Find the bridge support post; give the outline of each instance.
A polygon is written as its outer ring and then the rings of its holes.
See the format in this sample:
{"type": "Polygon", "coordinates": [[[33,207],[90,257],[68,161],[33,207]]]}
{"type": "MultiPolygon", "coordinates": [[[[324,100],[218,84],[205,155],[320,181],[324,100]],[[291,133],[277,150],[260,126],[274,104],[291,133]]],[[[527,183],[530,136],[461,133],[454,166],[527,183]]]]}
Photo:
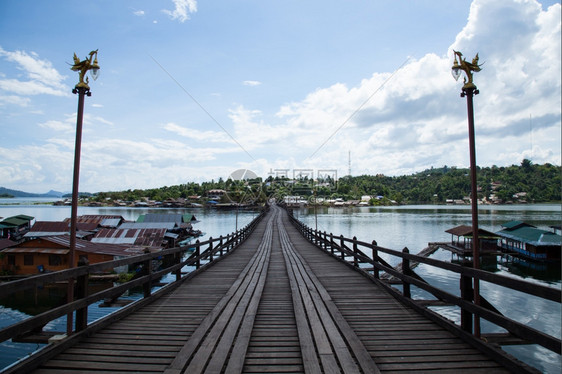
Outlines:
{"type": "MultiPolygon", "coordinates": [[[[87,296],[89,274],[87,273],[77,278],[76,288],[75,293],[75,299],[81,299],[87,296]]],[[[75,329],[76,332],[86,329],[87,325],[88,308],[84,307],[76,310],[76,314],[75,329]]],[[[81,258],[78,263],[78,267],[88,266],[89,262],[86,258],[81,258]]]]}
{"type": "Polygon", "coordinates": [[[223,254],[223,237],[222,235],[218,238],[220,239],[219,241],[220,255],[222,258],[223,254]]]}
{"type": "MultiPolygon", "coordinates": [[[[460,281],[460,286],[461,298],[466,301],[472,302],[473,298],[472,278],[461,274],[460,281]]],[[[461,326],[462,330],[472,334],[473,327],[472,314],[461,307],[461,326]]]]}
{"type": "Polygon", "coordinates": [[[332,255],[334,255],[334,240],[333,233],[330,233],[330,250],[332,255]]]}
{"type": "Polygon", "coordinates": [[[345,247],[344,238],[342,234],[340,236],[340,245],[341,259],[345,261],[345,254],[344,249],[345,247]]]}
{"type": "MultiPolygon", "coordinates": [[[[402,263],[402,273],[405,275],[410,275],[410,263],[409,259],[405,258],[403,258],[402,263]]],[[[408,298],[411,298],[411,290],[410,285],[407,281],[403,280],[403,295],[408,298]]],[[[407,247],[405,247],[402,252],[403,253],[405,254],[409,254],[409,251],[407,247]]]]}
{"type": "Polygon", "coordinates": [[[211,236],[209,239],[209,249],[208,247],[209,253],[209,262],[212,262],[213,260],[213,239],[211,236]]]}

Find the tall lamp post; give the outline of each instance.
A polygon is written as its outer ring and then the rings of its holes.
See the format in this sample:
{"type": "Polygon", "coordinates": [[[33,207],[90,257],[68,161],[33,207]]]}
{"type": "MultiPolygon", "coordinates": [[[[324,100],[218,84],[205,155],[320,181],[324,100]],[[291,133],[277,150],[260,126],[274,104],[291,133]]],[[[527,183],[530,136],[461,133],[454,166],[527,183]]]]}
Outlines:
{"type": "MultiPolygon", "coordinates": [[[[469,140],[470,166],[471,188],[472,231],[473,237],[472,245],[473,255],[473,269],[480,269],[480,258],[478,230],[477,184],[476,169],[476,157],[475,146],[474,123],[473,96],[478,94],[479,91],[473,81],[473,73],[482,70],[478,64],[479,57],[477,53],[472,62],[467,62],[459,51],[454,51],[454,63],[452,67],[452,74],[456,81],[460,76],[462,70],[465,74],[464,83],[460,97],[467,97],[468,126],[469,140]]],[[[480,305],[479,279],[474,278],[474,285],[473,289],[474,295],[474,304],[480,305]]],[[[474,334],[480,338],[480,319],[475,314],[474,319],[474,334]]]]}
{"type": "MultiPolygon", "coordinates": [[[[70,69],[79,72],[79,82],[71,92],[78,95],[77,126],[76,131],[75,150],[73,180],[72,195],[69,260],[69,268],[73,268],[75,264],[76,235],[79,182],[80,155],[81,151],[82,126],[83,122],[84,102],[85,96],[91,96],[88,77],[85,77],[86,72],[90,71],[91,76],[95,81],[98,77],[100,68],[97,59],[97,50],[89,52],[89,57],[82,61],[74,53],[74,64],[70,69]]],[[[74,280],[70,278],[68,286],[67,295],[68,302],[72,302],[74,298],[74,280]]],[[[73,314],[71,311],[67,316],[67,335],[72,334],[73,314]]]]}

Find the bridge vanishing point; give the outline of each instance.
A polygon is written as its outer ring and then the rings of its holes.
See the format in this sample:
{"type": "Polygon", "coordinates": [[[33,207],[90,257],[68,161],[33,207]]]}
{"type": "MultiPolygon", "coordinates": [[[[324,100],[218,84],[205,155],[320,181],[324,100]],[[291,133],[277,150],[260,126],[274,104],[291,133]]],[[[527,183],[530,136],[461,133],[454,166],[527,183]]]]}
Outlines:
{"type": "MultiPolygon", "coordinates": [[[[455,300],[461,305],[465,326],[461,327],[431,311],[425,303],[413,301],[406,281],[416,284],[415,274],[404,267],[402,291],[379,278],[378,264],[384,264],[373,247],[371,272],[363,270],[356,264],[366,256],[358,250],[356,242],[348,247],[342,238],[310,237],[284,209],[274,205],[249,227],[251,232],[238,241],[228,237],[218,243],[210,241],[209,249],[201,252],[201,247],[189,258],[201,268],[182,277],[181,269],[186,264],[182,261],[172,268],[178,280],[156,292],[151,292],[150,286],[160,274],[151,268],[149,254],[142,258],[148,269],[143,282],[146,297],[101,320],[87,325],[79,313],[86,313],[84,306],[96,299],[96,295],[84,295],[65,307],[76,311],[76,332],[59,342],[52,344],[21,362],[6,369],[5,373],[168,373],[355,373],[420,372],[471,373],[534,372],[538,371],[506,354],[491,338],[476,337],[471,333],[472,323],[467,321],[467,311],[489,317],[481,306],[474,306],[469,297],[455,300]],[[210,262],[203,266],[201,262],[204,253],[210,254],[210,262]]],[[[522,335],[559,350],[560,340],[533,330],[525,336],[517,322],[511,321],[509,339],[515,340],[522,335]]],[[[38,322],[0,330],[0,338],[15,337],[18,331],[35,330],[45,322],[46,317],[38,322]]],[[[433,304],[455,301],[443,295],[433,304]]],[[[79,284],[85,273],[73,273],[79,284]]],[[[405,264],[414,255],[402,254],[405,264]]],[[[62,308],[57,315],[63,315],[69,310],[62,308]]],[[[18,288],[18,283],[12,282],[11,289],[18,288]]],[[[117,297],[123,290],[117,290],[112,297],[117,297]]],[[[472,276],[484,277],[477,271],[472,276]]],[[[177,259],[177,253],[169,252],[177,259]]]]}

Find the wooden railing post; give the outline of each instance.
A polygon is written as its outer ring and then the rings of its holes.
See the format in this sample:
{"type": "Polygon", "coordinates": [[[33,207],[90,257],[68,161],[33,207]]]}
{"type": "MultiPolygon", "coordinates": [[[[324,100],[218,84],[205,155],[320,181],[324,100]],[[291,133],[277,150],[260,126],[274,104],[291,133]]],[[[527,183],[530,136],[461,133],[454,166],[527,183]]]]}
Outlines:
{"type": "Polygon", "coordinates": [[[357,267],[359,266],[358,257],[358,250],[357,239],[355,235],[353,238],[353,263],[355,267],[357,267]]]}
{"type": "Polygon", "coordinates": [[[208,247],[209,255],[209,262],[212,262],[213,260],[213,239],[211,236],[209,239],[209,249],[208,247]]]}
{"type": "Polygon", "coordinates": [[[330,251],[333,256],[334,254],[334,240],[333,233],[330,233],[330,251]]]}
{"type": "Polygon", "coordinates": [[[345,261],[345,254],[344,249],[345,247],[344,238],[342,234],[340,234],[340,243],[341,259],[345,261]]]}
{"type": "MultiPolygon", "coordinates": [[[[461,274],[460,281],[460,286],[461,298],[466,301],[472,302],[473,298],[472,278],[461,274]]],[[[472,334],[473,326],[473,322],[472,313],[468,312],[463,308],[461,308],[461,326],[462,330],[472,334]]]]}
{"type": "MultiPolygon", "coordinates": [[[[174,259],[173,263],[174,265],[178,265],[181,263],[182,255],[182,251],[176,251],[178,252],[174,253],[174,259]]],[[[175,280],[178,281],[181,279],[181,267],[175,271],[175,280]]]]}
{"type": "Polygon", "coordinates": [[[201,265],[200,261],[200,257],[199,257],[201,253],[200,246],[200,241],[198,240],[196,240],[195,254],[197,259],[195,263],[195,268],[198,269],[199,269],[201,265]]]}
{"type": "MultiPolygon", "coordinates": [[[[405,258],[403,258],[402,263],[402,273],[405,275],[410,275],[410,263],[409,259],[405,258]]],[[[408,298],[411,298],[411,292],[410,285],[407,281],[403,280],[403,295],[408,298]]],[[[408,254],[409,254],[409,250],[406,246],[401,253],[408,254]]]]}
{"type": "MultiPolygon", "coordinates": [[[[88,285],[89,273],[87,273],[78,277],[77,278],[75,293],[75,300],[81,299],[86,297],[88,292],[88,285]]],[[[87,306],[76,310],[76,314],[75,329],[76,332],[86,329],[87,325],[88,308],[87,306]]],[[[78,267],[88,266],[89,262],[86,258],[82,257],[78,262],[78,267]]]]}
{"type": "Polygon", "coordinates": [[[220,255],[222,258],[223,254],[223,237],[221,234],[219,238],[220,239],[219,241],[220,255]]]}
{"type": "Polygon", "coordinates": [[[373,274],[376,279],[380,279],[380,274],[379,269],[373,264],[376,262],[378,262],[378,250],[376,249],[377,243],[374,239],[372,242],[373,249],[372,247],[373,270],[373,274]]]}
{"type": "Polygon", "coordinates": [[[316,230],[314,230],[314,245],[315,243],[318,248],[318,246],[322,247],[322,241],[320,239],[320,231],[316,230]]]}
{"type": "MultiPolygon", "coordinates": [[[[152,273],[152,259],[148,258],[150,259],[145,260],[143,264],[144,275],[150,276],[152,273]]],[[[152,283],[149,279],[147,282],[143,283],[143,295],[145,298],[150,296],[151,294],[151,283],[152,283]]]]}

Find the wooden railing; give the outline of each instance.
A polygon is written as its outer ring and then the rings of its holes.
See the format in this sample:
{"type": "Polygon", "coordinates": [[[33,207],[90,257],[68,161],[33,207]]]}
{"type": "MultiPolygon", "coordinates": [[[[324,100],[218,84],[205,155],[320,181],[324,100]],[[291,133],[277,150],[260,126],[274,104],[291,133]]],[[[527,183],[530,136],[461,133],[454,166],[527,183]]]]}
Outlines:
{"type": "Polygon", "coordinates": [[[16,292],[32,289],[54,283],[72,281],[76,282],[73,301],[0,329],[0,342],[10,339],[20,339],[25,340],[25,336],[41,334],[41,330],[47,323],[70,313],[76,313],[75,325],[73,333],[77,333],[88,329],[88,306],[101,300],[115,300],[125,292],[134,288],[142,287],[144,297],[119,311],[118,316],[113,313],[111,317],[115,320],[137,309],[153,299],[166,293],[177,287],[182,281],[191,277],[229,253],[248,238],[265,213],[265,209],[251,222],[243,228],[225,237],[213,238],[200,242],[199,240],[187,246],[168,249],[159,252],[146,254],[90,265],[84,265],[66,270],[43,274],[0,284],[0,300],[8,297],[16,292]],[[140,269],[138,275],[130,281],[90,295],[88,293],[88,281],[91,274],[108,273],[121,266],[136,267],[140,269]],[[175,274],[175,278],[172,282],[153,292],[153,286],[166,274],[175,274]],[[152,264],[157,260],[167,264],[164,269],[155,269],[152,264]],[[185,266],[190,266],[196,269],[189,272],[181,272],[185,266]],[[193,251],[189,257],[183,259],[188,250],[193,251]]]}
{"type": "Polygon", "coordinates": [[[393,250],[378,246],[376,242],[369,243],[360,241],[355,237],[351,239],[315,230],[295,218],[289,209],[289,217],[294,225],[309,242],[345,262],[388,290],[393,296],[461,337],[469,338],[484,350],[496,355],[498,354],[497,346],[511,344],[538,344],[558,354],[561,354],[561,341],[559,337],[555,337],[519,322],[504,315],[482,298],[479,306],[473,302],[472,279],[483,281],[555,302],[560,303],[562,294],[560,289],[519,280],[485,271],[412,254],[405,248],[401,251],[393,250]],[[458,275],[460,288],[460,297],[433,286],[419,276],[410,265],[415,262],[449,271],[458,275]],[[506,330],[508,333],[482,334],[479,338],[473,335],[473,318],[482,318],[506,330]],[[452,322],[429,308],[431,306],[455,306],[460,308],[460,326],[452,322]],[[419,287],[434,296],[435,300],[424,300],[412,298],[411,286],[419,287]],[[401,266],[393,267],[380,256],[381,252],[401,259],[401,266]],[[383,273],[401,281],[402,291],[383,279],[383,273]],[[495,343],[493,352],[488,350],[495,343]]]}

